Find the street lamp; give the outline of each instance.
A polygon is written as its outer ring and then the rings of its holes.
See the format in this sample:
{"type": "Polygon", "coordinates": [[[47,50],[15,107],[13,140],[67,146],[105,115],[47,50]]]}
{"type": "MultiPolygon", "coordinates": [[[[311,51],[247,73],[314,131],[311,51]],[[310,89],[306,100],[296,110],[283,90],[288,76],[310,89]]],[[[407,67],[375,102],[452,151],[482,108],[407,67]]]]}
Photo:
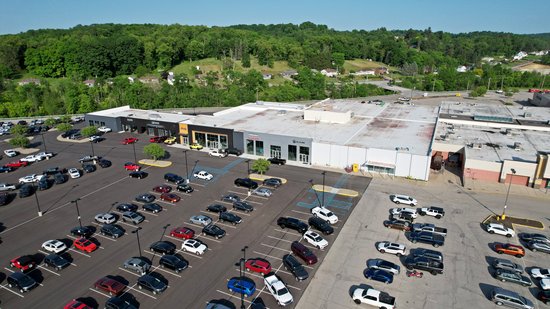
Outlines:
{"type": "Polygon", "coordinates": [[[322,199],[322,203],[321,207],[324,207],[325,199],[325,179],[326,171],[324,171],[322,172],[323,178],[323,184],[322,199]]]}
{"type": "Polygon", "coordinates": [[[167,225],[163,226],[163,232],[159,241],[162,241],[163,237],[166,232],[167,228],[172,224],[165,224],[167,225]]]}
{"type": "MultiPolygon", "coordinates": [[[[241,276],[239,280],[243,280],[243,276],[242,272],[245,272],[241,269],[244,269],[245,265],[244,264],[246,261],[246,249],[248,249],[248,246],[244,246],[241,250],[243,253],[243,257],[244,258],[240,259],[240,263],[241,276]]],[[[245,309],[246,308],[244,302],[244,292],[245,291],[241,290],[241,309],[245,309]]]]}
{"type": "Polygon", "coordinates": [[[135,142],[132,143],[134,155],[134,163],[137,164],[137,160],[135,146],[135,142]]]}
{"type": "Polygon", "coordinates": [[[508,188],[505,200],[503,211],[501,216],[502,217],[500,218],[504,220],[506,218],[506,214],[505,214],[507,206],[508,199],[510,191],[513,178],[513,177],[516,173],[516,170],[512,168],[511,170],[512,174],[510,177],[509,187],[508,188]]]}
{"type": "Polygon", "coordinates": [[[92,156],[96,156],[95,155],[93,144],[95,142],[91,141],[90,142],[92,152],[92,156]]]}
{"type": "Polygon", "coordinates": [[[314,184],[313,183],[313,179],[311,179],[308,181],[310,184],[312,189],[315,194],[316,197],[319,204],[319,207],[322,207],[321,201],[318,195],[316,190],[314,189],[313,188],[314,184]]]}
{"type": "Polygon", "coordinates": [[[44,133],[40,133],[40,135],[41,135],[44,147],[44,152],[48,152],[47,151],[46,145],[44,137],[44,133]]]}
{"type": "Polygon", "coordinates": [[[40,208],[39,202],[37,194],[37,190],[35,187],[34,191],[34,195],[36,200],[36,203],[38,211],[38,216],[40,217],[42,216],[42,212],[40,208]]]}
{"type": "Polygon", "coordinates": [[[188,150],[183,150],[185,156],[186,172],[186,182],[188,185],[189,181],[189,174],[188,163],[187,154],[188,150]]]}
{"type": "Polygon", "coordinates": [[[81,198],[77,198],[77,199],[70,202],[73,203],[76,205],[77,214],[79,216],[77,217],[79,222],[79,225],[82,229],[81,217],[79,211],[78,202],[80,199],[81,198]]]}
{"type": "Polygon", "coordinates": [[[138,246],[139,253],[139,257],[141,257],[142,256],[141,251],[139,235],[139,230],[143,229],[141,228],[143,227],[137,227],[135,231],[130,232],[136,234],[138,246]]]}

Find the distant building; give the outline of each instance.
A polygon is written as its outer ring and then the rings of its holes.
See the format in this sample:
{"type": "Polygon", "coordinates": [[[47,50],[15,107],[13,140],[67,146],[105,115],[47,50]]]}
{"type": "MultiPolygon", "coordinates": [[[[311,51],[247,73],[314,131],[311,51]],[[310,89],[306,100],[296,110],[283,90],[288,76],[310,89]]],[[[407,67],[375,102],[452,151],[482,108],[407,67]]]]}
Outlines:
{"type": "Polygon", "coordinates": [[[86,80],[83,82],[86,86],[90,87],[94,87],[96,82],[94,79],[90,79],[86,80]]]}
{"type": "Polygon", "coordinates": [[[351,73],[351,75],[360,76],[374,75],[376,74],[375,70],[371,69],[369,70],[361,70],[354,73],[351,73]]]}
{"type": "Polygon", "coordinates": [[[388,69],[385,67],[379,67],[375,69],[375,74],[378,75],[384,75],[389,73],[388,69]]]}
{"type": "Polygon", "coordinates": [[[128,77],[129,83],[131,83],[131,84],[135,82],[135,77],[131,76],[128,77]]]}
{"type": "Polygon", "coordinates": [[[513,60],[520,60],[524,58],[528,55],[526,52],[522,51],[518,52],[513,58],[513,60]]]}
{"type": "Polygon", "coordinates": [[[324,69],[320,71],[321,74],[328,77],[334,77],[338,76],[338,72],[334,69],[330,69],[324,69]]]}
{"type": "Polygon", "coordinates": [[[533,97],[531,100],[531,104],[542,107],[550,107],[550,93],[534,93],[533,97]]]}
{"type": "Polygon", "coordinates": [[[36,78],[27,78],[22,80],[17,84],[22,85],[26,85],[31,84],[40,85],[41,83],[42,82],[38,79],[36,78]]]}
{"type": "Polygon", "coordinates": [[[138,79],[141,83],[148,84],[159,84],[159,78],[158,78],[154,76],[143,76],[145,77],[141,77],[138,79]]]}
{"type": "Polygon", "coordinates": [[[298,72],[295,70],[286,70],[288,71],[281,72],[280,75],[284,78],[291,78],[293,76],[298,75],[298,72]]]}
{"type": "Polygon", "coordinates": [[[173,72],[168,72],[168,75],[166,79],[168,84],[170,85],[174,85],[175,80],[175,76],[173,72]]]}
{"type": "Polygon", "coordinates": [[[262,76],[264,80],[267,80],[272,78],[272,74],[267,73],[263,73],[262,76]]]}
{"type": "Polygon", "coordinates": [[[530,54],[538,56],[542,56],[547,55],[549,51],[547,50],[541,50],[543,51],[539,51],[531,52],[530,54]]]}

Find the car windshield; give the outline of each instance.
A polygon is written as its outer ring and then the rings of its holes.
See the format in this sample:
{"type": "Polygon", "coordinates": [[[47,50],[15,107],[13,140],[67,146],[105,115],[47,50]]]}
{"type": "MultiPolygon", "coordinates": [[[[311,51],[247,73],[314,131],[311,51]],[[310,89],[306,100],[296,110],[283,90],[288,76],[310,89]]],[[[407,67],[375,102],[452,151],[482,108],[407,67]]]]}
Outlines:
{"type": "Polygon", "coordinates": [[[549,275],[550,273],[550,269],[541,269],[540,272],[541,275],[549,275]]]}
{"type": "Polygon", "coordinates": [[[286,287],[284,288],[283,288],[277,291],[277,295],[284,295],[289,293],[288,289],[286,287]]]}
{"type": "Polygon", "coordinates": [[[196,242],[194,242],[190,244],[192,247],[197,248],[200,246],[200,243],[196,242]]]}

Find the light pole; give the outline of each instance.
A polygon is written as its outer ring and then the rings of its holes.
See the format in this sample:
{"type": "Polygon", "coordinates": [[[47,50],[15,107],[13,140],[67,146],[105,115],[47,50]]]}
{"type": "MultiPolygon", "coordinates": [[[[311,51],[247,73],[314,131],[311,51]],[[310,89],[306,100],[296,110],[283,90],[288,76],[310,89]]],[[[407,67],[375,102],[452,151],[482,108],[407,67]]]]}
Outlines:
{"type": "Polygon", "coordinates": [[[163,226],[163,232],[159,241],[162,241],[163,237],[166,232],[167,228],[172,224],[165,224],[167,225],[163,226]]]}
{"type": "Polygon", "coordinates": [[[143,229],[141,228],[143,227],[137,227],[135,231],[130,232],[136,234],[138,247],[139,253],[139,257],[141,257],[142,256],[141,251],[139,235],[139,230],[143,229]]]}
{"type": "Polygon", "coordinates": [[[309,182],[311,184],[311,188],[312,188],[315,194],[319,204],[319,207],[322,207],[322,205],[316,190],[314,189],[313,188],[313,179],[310,179],[309,182]]]}
{"type": "Polygon", "coordinates": [[[39,202],[37,194],[37,188],[34,189],[34,194],[36,201],[36,203],[38,211],[38,216],[40,217],[42,216],[42,212],[40,208],[39,202]]]}
{"type": "Polygon", "coordinates": [[[324,207],[325,199],[325,179],[326,171],[324,171],[322,172],[323,178],[323,184],[322,199],[322,203],[321,207],[324,207]]]}
{"type": "Polygon", "coordinates": [[[77,216],[79,223],[79,225],[82,229],[81,217],[79,211],[78,202],[80,199],[81,198],[77,198],[77,199],[70,202],[73,203],[76,205],[77,214],[78,218],[77,216]]]}
{"type": "Polygon", "coordinates": [[[187,154],[188,150],[183,150],[185,156],[186,172],[186,182],[188,185],[189,181],[189,174],[188,163],[187,154]]]}
{"type": "Polygon", "coordinates": [[[505,200],[503,211],[501,217],[504,220],[506,218],[506,214],[505,214],[507,206],[508,199],[510,191],[513,178],[513,177],[516,173],[516,170],[512,168],[511,170],[512,174],[510,177],[509,187],[508,188],[505,200]]]}
{"type": "Polygon", "coordinates": [[[91,141],[90,142],[92,152],[92,156],[96,156],[95,155],[93,144],[95,142],[91,141]]]}
{"type": "Polygon", "coordinates": [[[44,137],[44,133],[40,133],[40,135],[41,135],[44,147],[44,152],[48,152],[47,151],[46,145],[44,137]]]}
{"type": "MultiPolygon", "coordinates": [[[[246,261],[246,249],[248,249],[248,246],[244,246],[241,250],[243,253],[243,257],[244,258],[240,259],[240,263],[241,276],[239,280],[243,280],[243,275],[241,274],[245,271],[241,270],[244,269],[245,265],[244,264],[246,261]]],[[[244,292],[245,291],[241,290],[241,309],[245,309],[246,308],[244,302],[244,292]]]]}
{"type": "Polygon", "coordinates": [[[137,164],[137,160],[135,146],[135,142],[132,143],[134,155],[134,163],[137,164]]]}
{"type": "Polygon", "coordinates": [[[245,162],[247,163],[247,177],[250,173],[250,161],[248,158],[245,162]]]}

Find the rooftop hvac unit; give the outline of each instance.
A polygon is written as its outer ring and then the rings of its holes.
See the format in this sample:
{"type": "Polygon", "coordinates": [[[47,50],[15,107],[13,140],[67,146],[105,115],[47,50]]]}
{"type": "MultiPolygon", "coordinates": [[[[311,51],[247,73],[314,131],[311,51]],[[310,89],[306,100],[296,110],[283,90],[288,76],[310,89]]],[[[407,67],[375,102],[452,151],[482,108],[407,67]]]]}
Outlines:
{"type": "Polygon", "coordinates": [[[514,145],[514,150],[518,151],[521,150],[521,143],[519,142],[515,142],[514,145]]]}
{"type": "Polygon", "coordinates": [[[524,113],[524,118],[532,117],[532,113],[528,112],[524,113]]]}
{"type": "Polygon", "coordinates": [[[473,148],[480,149],[481,149],[483,145],[481,144],[483,143],[474,143],[473,146],[473,148]]]}

